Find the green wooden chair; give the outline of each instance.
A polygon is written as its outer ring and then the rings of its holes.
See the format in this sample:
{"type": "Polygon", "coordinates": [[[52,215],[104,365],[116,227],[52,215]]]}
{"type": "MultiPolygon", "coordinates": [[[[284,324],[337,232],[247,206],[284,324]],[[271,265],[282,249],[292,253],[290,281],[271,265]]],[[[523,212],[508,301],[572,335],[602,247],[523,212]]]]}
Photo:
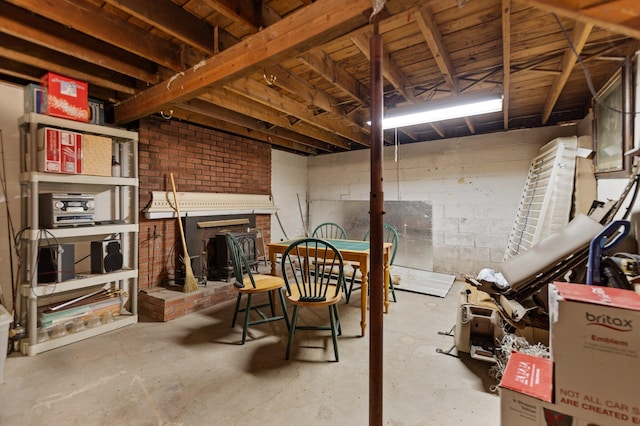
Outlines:
{"type": "Polygon", "coordinates": [[[249,263],[244,253],[243,245],[253,243],[248,236],[236,238],[232,233],[225,233],[228,248],[231,255],[231,261],[235,278],[234,285],[238,292],[231,327],[235,327],[237,316],[240,311],[245,313],[241,345],[245,343],[249,326],[280,320],[284,320],[289,331],[290,325],[283,291],[285,282],[281,277],[263,274],[252,273],[249,263]],[[269,302],[256,305],[252,305],[252,295],[267,293],[269,297],[269,302]],[[276,315],[275,303],[274,298],[275,293],[278,293],[283,313],[282,315],[276,315]],[[258,313],[261,319],[250,321],[250,314],[252,310],[258,313]],[[271,316],[267,316],[260,310],[268,305],[271,310],[271,316]],[[245,307],[241,309],[241,300],[243,295],[247,295],[245,307]]]}
{"type": "Polygon", "coordinates": [[[295,241],[287,248],[283,254],[281,266],[286,288],[286,298],[293,306],[293,311],[285,359],[289,359],[292,343],[297,330],[331,330],[335,359],[339,362],[339,356],[336,336],[341,334],[341,329],[337,304],[341,301],[344,285],[344,268],[343,259],[339,251],[328,241],[316,238],[306,238],[295,241]],[[329,320],[329,325],[298,325],[298,319],[299,309],[304,308],[328,308],[329,320]],[[338,273],[322,273],[319,269],[325,268],[338,273]]]}
{"type": "MultiPolygon", "coordinates": [[[[397,250],[398,242],[399,237],[395,227],[385,222],[383,232],[383,241],[392,243],[391,256],[389,263],[393,265],[397,250]]],[[[359,286],[354,287],[357,282],[361,282],[361,276],[359,264],[356,262],[351,262],[350,264],[354,270],[351,273],[350,281],[346,293],[346,303],[349,303],[350,298],[353,291],[362,288],[359,286]]],[[[394,302],[397,302],[394,285],[394,280],[390,271],[389,287],[394,302]]],[[[367,231],[363,239],[364,241],[368,241],[370,237],[370,231],[367,231]]]]}
{"type": "Polygon", "coordinates": [[[327,239],[347,239],[347,234],[344,228],[340,225],[336,223],[330,222],[326,222],[317,226],[312,233],[312,238],[327,239]]]}

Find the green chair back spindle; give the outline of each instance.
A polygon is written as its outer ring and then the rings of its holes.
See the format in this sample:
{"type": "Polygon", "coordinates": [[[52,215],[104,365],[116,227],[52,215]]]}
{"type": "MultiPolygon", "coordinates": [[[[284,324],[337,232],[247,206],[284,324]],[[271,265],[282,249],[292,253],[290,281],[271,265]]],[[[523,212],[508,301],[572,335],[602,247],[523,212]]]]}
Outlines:
{"type": "Polygon", "coordinates": [[[340,225],[336,223],[330,222],[326,222],[317,226],[312,233],[312,238],[327,239],[347,239],[347,234],[345,229],[340,225]]]}

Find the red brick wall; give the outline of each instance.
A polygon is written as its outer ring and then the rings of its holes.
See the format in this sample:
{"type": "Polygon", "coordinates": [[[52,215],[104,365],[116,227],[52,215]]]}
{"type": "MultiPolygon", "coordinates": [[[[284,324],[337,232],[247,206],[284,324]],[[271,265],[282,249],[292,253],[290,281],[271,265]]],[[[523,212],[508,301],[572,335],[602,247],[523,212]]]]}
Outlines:
{"type": "MultiPolygon", "coordinates": [[[[159,117],[140,120],[139,137],[139,186],[141,210],[149,203],[151,191],[171,191],[169,173],[173,173],[177,192],[198,192],[264,194],[271,194],[271,148],[267,144],[189,124],[176,120],[166,120],[159,117]]],[[[176,253],[181,253],[182,247],[176,219],[146,219],[140,211],[139,286],[143,289],[159,285],[164,278],[171,277],[177,268],[176,253]]],[[[257,227],[262,228],[265,241],[270,241],[270,215],[257,215],[257,227]]],[[[192,258],[198,253],[188,253],[192,258]]]]}

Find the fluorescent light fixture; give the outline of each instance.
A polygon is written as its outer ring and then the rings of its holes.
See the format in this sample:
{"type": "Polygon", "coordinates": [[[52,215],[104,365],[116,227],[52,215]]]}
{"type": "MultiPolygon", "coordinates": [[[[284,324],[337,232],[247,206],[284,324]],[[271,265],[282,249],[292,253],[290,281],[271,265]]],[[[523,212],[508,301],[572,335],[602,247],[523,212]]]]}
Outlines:
{"type": "Polygon", "coordinates": [[[501,111],[502,109],[502,96],[487,97],[482,98],[476,97],[472,99],[462,96],[440,101],[434,101],[422,106],[413,106],[392,111],[383,120],[383,129],[397,128],[419,124],[477,115],[501,111]]]}

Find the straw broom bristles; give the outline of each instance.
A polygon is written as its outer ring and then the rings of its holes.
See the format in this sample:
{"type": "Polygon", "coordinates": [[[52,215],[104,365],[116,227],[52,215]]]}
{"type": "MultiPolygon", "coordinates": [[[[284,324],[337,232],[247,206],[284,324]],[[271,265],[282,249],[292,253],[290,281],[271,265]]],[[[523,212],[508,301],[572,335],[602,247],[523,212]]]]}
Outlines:
{"type": "Polygon", "coordinates": [[[170,173],[170,177],[174,199],[175,204],[175,208],[177,215],[177,220],[179,227],[183,248],[184,254],[185,277],[185,281],[183,289],[183,292],[190,292],[197,291],[199,288],[196,280],[194,276],[189,255],[188,254],[185,238],[181,220],[175,186],[173,175],[173,173],[170,173]]]}

